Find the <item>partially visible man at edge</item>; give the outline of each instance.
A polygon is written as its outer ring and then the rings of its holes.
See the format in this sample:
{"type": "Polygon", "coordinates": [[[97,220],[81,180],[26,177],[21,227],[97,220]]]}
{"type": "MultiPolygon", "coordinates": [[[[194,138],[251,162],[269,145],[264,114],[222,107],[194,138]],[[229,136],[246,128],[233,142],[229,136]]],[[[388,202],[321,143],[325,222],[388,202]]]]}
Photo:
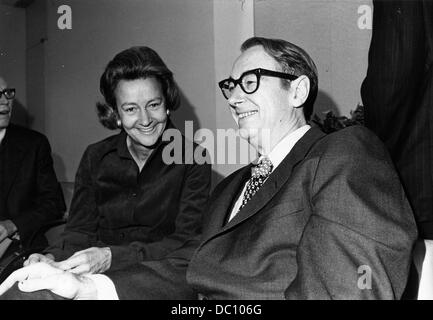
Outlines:
{"type": "MultiPolygon", "coordinates": [[[[53,298],[51,292],[70,299],[232,299],[400,299],[405,288],[408,276],[412,250],[417,234],[414,218],[388,153],[377,137],[363,127],[354,126],[326,136],[319,128],[308,125],[318,88],[317,71],[313,61],[304,50],[287,41],[255,37],[245,41],[241,48],[241,54],[235,62],[230,77],[219,83],[241,135],[258,151],[260,157],[253,163],[231,174],[216,187],[204,211],[205,218],[202,238],[193,240],[168,258],[160,261],[150,261],[137,266],[100,275],[104,280],[97,283],[90,277],[84,276],[79,277],[49,265],[40,263],[16,271],[0,287],[0,295],[19,280],[19,289],[25,292],[47,289],[26,297],[53,298]]],[[[4,298],[15,298],[19,292],[15,286],[4,298]]]]}
{"type": "Polygon", "coordinates": [[[42,226],[50,221],[62,218],[63,214],[66,209],[62,191],[54,172],[50,146],[46,137],[40,133],[11,123],[10,119],[13,107],[13,100],[15,96],[15,89],[8,87],[7,82],[0,76],[0,241],[17,234],[25,248],[31,246],[44,247],[48,244],[43,236],[34,238],[35,233],[42,226]]]}

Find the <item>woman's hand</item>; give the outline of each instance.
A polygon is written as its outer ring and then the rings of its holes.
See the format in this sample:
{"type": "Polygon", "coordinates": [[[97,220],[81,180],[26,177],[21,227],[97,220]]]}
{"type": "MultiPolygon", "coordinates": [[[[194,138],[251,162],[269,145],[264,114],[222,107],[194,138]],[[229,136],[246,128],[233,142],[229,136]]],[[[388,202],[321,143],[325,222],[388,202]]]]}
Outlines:
{"type": "Polygon", "coordinates": [[[69,272],[80,275],[87,274],[103,273],[110,268],[112,258],[111,251],[109,247],[101,248],[96,247],[93,247],[74,253],[71,257],[66,260],[56,263],[56,267],[69,272]]]}
{"type": "Polygon", "coordinates": [[[54,262],[54,257],[52,254],[48,254],[44,255],[43,254],[35,253],[36,254],[31,254],[25,262],[24,260],[23,266],[27,266],[38,262],[44,262],[48,264],[53,264],[54,262]]]}

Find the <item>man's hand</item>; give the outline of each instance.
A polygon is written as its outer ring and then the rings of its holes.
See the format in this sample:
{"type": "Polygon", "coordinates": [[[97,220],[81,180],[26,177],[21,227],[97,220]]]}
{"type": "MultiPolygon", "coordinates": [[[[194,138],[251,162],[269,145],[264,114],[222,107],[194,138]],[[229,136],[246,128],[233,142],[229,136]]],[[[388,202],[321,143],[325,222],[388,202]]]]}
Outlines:
{"type": "Polygon", "coordinates": [[[0,221],[0,241],[4,240],[7,237],[13,234],[17,231],[17,228],[15,224],[10,220],[2,220],[4,221],[0,221]]]}
{"type": "Polygon", "coordinates": [[[111,265],[111,261],[112,257],[110,248],[108,247],[102,248],[92,247],[85,250],[79,251],[66,260],[56,263],[55,266],[63,270],[71,272],[78,275],[89,274],[102,273],[109,269],[111,265]]]}
{"type": "Polygon", "coordinates": [[[18,287],[21,291],[28,292],[32,292],[45,289],[49,290],[58,295],[68,299],[97,299],[97,292],[93,281],[85,277],[78,276],[69,272],[66,272],[51,265],[43,262],[39,262],[27,266],[17,270],[10,275],[0,286],[0,295],[1,295],[13,286],[15,282],[19,282],[18,287]]]}
{"type": "Polygon", "coordinates": [[[44,255],[42,254],[36,253],[30,255],[27,260],[24,261],[23,266],[25,266],[39,262],[43,262],[54,265],[53,264],[54,262],[54,257],[52,254],[48,254],[44,255]]]}

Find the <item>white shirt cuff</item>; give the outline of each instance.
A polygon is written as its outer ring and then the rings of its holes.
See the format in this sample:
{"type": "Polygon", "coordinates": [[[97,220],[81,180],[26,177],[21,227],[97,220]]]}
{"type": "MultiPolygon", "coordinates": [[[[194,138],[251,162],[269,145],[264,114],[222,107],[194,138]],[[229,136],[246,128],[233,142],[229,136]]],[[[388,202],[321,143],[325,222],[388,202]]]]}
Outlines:
{"type": "Polygon", "coordinates": [[[100,274],[92,274],[85,276],[87,277],[93,281],[96,287],[97,293],[97,300],[119,300],[114,284],[107,276],[100,274]]]}
{"type": "Polygon", "coordinates": [[[433,300],[433,259],[433,240],[424,240],[426,250],[424,260],[422,265],[422,269],[419,283],[418,296],[418,300],[433,300]]]}

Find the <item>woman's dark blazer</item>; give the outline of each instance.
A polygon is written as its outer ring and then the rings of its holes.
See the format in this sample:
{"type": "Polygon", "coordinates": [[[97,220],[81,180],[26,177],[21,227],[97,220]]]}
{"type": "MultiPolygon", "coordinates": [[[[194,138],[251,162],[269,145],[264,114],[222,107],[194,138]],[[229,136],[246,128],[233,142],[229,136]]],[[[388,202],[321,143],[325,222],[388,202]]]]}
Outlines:
{"type": "Polygon", "coordinates": [[[188,141],[179,133],[177,141],[162,141],[151,154],[141,172],[129,152],[126,143],[127,133],[123,132],[89,146],[83,156],[77,172],[70,212],[65,230],[59,242],[45,251],[54,254],[56,260],[66,259],[76,251],[95,246],[100,247],[109,246],[112,253],[111,270],[137,263],[141,261],[159,259],[182,246],[184,242],[200,233],[202,219],[201,212],[208,198],[211,179],[211,167],[209,163],[199,164],[184,160],[190,155],[182,154],[181,164],[167,164],[162,160],[173,147],[190,146],[198,153],[205,154],[205,149],[188,141]]]}

